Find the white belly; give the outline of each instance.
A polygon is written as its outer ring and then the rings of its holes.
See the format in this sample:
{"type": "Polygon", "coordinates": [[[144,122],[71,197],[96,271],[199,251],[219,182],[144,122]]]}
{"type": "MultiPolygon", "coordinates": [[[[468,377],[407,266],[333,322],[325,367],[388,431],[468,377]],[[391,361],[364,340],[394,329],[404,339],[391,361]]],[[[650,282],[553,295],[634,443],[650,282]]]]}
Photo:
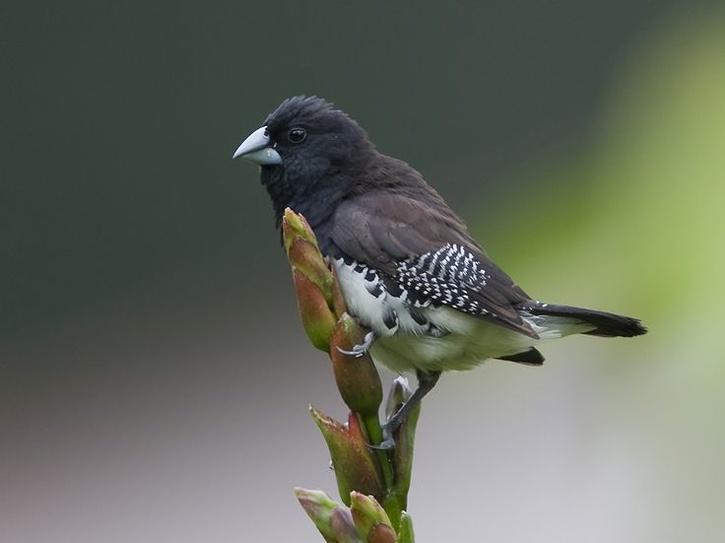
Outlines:
{"type": "Polygon", "coordinates": [[[375,332],[377,339],[370,350],[374,360],[399,373],[412,370],[433,371],[464,370],[471,369],[488,359],[512,355],[523,352],[545,340],[588,330],[587,325],[574,324],[566,319],[553,317],[537,317],[526,314],[521,315],[540,336],[539,341],[479,317],[472,316],[446,306],[414,306],[409,303],[405,291],[398,297],[391,296],[383,287],[378,276],[356,263],[346,264],[341,260],[336,260],[335,267],[341,289],[350,313],[363,325],[375,332]]]}
{"type": "Polygon", "coordinates": [[[371,353],[376,361],[399,373],[414,370],[433,371],[468,370],[482,363],[487,359],[516,354],[525,351],[536,344],[536,340],[485,320],[468,315],[447,307],[438,307],[428,309],[428,316],[437,326],[448,331],[446,335],[439,337],[401,333],[391,336],[379,338],[373,345],[371,353]]]}

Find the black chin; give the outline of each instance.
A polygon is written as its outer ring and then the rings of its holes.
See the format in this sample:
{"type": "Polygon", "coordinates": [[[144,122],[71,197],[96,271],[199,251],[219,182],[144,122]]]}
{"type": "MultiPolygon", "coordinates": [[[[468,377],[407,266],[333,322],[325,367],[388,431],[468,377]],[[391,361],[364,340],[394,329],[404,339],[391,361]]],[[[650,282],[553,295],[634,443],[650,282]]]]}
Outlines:
{"type": "Polygon", "coordinates": [[[274,182],[280,178],[284,175],[284,170],[282,165],[260,165],[260,181],[262,185],[267,185],[274,182]]]}

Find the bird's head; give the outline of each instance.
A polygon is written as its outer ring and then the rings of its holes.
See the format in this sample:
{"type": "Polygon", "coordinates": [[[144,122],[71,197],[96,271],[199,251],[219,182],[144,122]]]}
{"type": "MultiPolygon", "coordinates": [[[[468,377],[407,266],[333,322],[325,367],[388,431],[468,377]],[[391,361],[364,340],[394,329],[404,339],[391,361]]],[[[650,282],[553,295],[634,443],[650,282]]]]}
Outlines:
{"type": "Polygon", "coordinates": [[[353,119],[330,103],[318,97],[296,96],[285,100],[267,117],[262,126],[250,134],[235,151],[233,157],[241,157],[261,165],[261,181],[267,187],[278,215],[287,206],[297,205],[299,212],[299,200],[313,196],[319,198],[331,196],[323,193],[341,189],[340,183],[349,171],[371,154],[373,147],[364,131],[353,119]],[[335,183],[330,182],[335,177],[335,183]]]}
{"type": "Polygon", "coordinates": [[[235,151],[233,158],[242,157],[258,164],[264,168],[282,167],[290,177],[298,177],[310,170],[319,170],[322,165],[335,167],[343,165],[354,158],[356,153],[372,147],[363,129],[344,112],[336,108],[333,104],[315,96],[296,96],[285,100],[267,117],[262,126],[250,134],[235,151]]]}

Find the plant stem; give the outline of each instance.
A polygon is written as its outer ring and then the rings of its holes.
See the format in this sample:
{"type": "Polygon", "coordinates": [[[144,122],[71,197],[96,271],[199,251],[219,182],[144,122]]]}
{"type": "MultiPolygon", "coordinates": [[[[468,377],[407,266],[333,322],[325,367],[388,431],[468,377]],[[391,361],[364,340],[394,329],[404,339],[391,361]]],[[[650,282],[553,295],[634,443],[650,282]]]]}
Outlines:
{"type": "MultiPolygon", "coordinates": [[[[359,415],[361,422],[367,433],[371,444],[378,445],[382,442],[382,431],[377,414],[363,415],[359,415]]],[[[381,450],[375,450],[381,469],[386,491],[390,491],[394,483],[394,477],[393,468],[389,457],[387,451],[381,450]]]]}
{"type": "MultiPolygon", "coordinates": [[[[394,488],[395,482],[395,477],[393,468],[388,451],[382,450],[376,450],[375,453],[382,471],[383,479],[386,491],[386,495],[382,504],[394,528],[397,530],[400,523],[401,515],[405,507],[405,496],[401,496],[394,488]]],[[[377,414],[365,415],[359,415],[361,422],[367,433],[371,444],[375,445],[379,445],[383,439],[381,426],[377,414]]]]}

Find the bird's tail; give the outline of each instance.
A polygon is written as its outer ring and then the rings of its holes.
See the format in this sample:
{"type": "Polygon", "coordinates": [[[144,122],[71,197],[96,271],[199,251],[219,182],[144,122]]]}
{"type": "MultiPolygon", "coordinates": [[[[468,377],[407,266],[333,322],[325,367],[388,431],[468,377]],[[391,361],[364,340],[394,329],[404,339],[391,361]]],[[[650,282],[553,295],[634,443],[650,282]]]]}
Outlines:
{"type": "Polygon", "coordinates": [[[549,317],[558,317],[584,324],[591,325],[593,329],[581,332],[590,335],[605,337],[631,337],[646,334],[648,330],[639,319],[595,310],[563,305],[547,304],[533,301],[522,304],[522,309],[535,316],[549,317]]]}

